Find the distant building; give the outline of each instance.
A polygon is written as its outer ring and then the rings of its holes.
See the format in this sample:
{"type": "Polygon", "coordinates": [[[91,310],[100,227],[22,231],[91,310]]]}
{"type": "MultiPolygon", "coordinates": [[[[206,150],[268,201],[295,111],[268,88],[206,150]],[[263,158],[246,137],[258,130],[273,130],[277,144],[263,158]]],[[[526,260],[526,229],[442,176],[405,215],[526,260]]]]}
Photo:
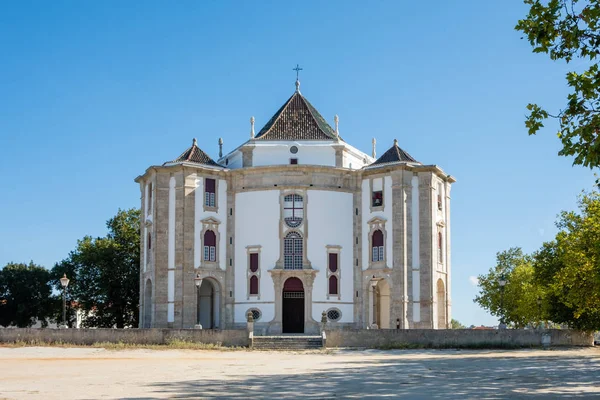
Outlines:
{"type": "Polygon", "coordinates": [[[252,118],[248,139],[226,155],[220,154],[216,161],[198,147],[196,141],[173,161],[150,167],[135,180],[140,186],[143,218],[140,281],[141,294],[140,327],[208,328],[243,328],[249,312],[253,314],[257,331],[268,333],[317,332],[322,313],[326,312],[330,327],[377,328],[448,328],[451,320],[450,283],[450,188],[455,180],[436,165],[424,165],[401,148],[396,141],[377,159],[374,139],[372,155],[366,154],[344,141],[339,133],[337,115],[333,128],[300,92],[297,80],[296,90],[256,135],[252,118]]]}

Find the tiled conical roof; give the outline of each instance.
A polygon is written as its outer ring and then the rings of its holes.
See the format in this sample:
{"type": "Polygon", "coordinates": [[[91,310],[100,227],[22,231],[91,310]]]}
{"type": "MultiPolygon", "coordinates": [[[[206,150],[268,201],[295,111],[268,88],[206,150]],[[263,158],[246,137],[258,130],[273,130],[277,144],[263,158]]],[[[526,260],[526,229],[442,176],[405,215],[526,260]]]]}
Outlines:
{"type": "Polygon", "coordinates": [[[186,162],[202,164],[211,166],[222,167],[212,159],[202,150],[198,147],[196,139],[193,139],[193,143],[191,147],[187,149],[175,160],[171,161],[172,163],[181,162],[186,162]]]}
{"type": "Polygon", "coordinates": [[[304,96],[297,90],[273,116],[254,138],[258,140],[337,140],[335,132],[316,109],[312,106],[304,96]]]}
{"type": "Polygon", "coordinates": [[[397,140],[394,140],[393,146],[389,149],[371,165],[375,165],[382,164],[398,162],[407,162],[420,163],[410,155],[408,153],[398,146],[397,140]]]}

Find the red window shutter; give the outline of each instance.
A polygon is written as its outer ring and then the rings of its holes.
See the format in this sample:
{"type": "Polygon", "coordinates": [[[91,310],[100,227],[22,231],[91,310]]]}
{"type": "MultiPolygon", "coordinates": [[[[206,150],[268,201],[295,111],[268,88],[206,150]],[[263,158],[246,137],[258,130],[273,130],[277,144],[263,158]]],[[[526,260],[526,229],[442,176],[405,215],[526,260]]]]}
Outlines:
{"type": "Polygon", "coordinates": [[[338,281],[336,276],[330,276],[329,281],[329,294],[332,295],[337,295],[338,293],[338,281]]]}
{"type": "Polygon", "coordinates": [[[250,256],[250,271],[252,272],[256,272],[258,269],[258,253],[251,253],[250,256]]]}
{"type": "Polygon", "coordinates": [[[215,186],[216,188],[215,180],[213,179],[207,178],[205,181],[205,192],[214,193],[215,193],[215,186]]]}
{"type": "Polygon", "coordinates": [[[377,230],[373,233],[372,238],[372,247],[377,247],[384,246],[384,242],[383,233],[382,234],[381,230],[377,230]]]}
{"type": "Polygon", "coordinates": [[[258,277],[254,275],[250,278],[250,294],[253,295],[258,295],[258,277]]]}
{"type": "Polygon", "coordinates": [[[209,230],[205,232],[204,237],[204,246],[216,246],[216,236],[214,232],[210,230],[209,230]]]}
{"type": "Polygon", "coordinates": [[[338,254],[336,253],[330,253],[329,256],[329,268],[332,273],[334,273],[337,271],[338,267],[338,254]]]}

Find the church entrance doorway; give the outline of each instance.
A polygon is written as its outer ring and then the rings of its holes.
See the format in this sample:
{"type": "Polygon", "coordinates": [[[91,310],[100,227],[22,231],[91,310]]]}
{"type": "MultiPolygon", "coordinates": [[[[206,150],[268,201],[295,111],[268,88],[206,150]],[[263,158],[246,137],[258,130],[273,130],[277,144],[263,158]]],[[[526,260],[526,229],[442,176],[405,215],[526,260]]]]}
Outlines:
{"type": "Polygon", "coordinates": [[[282,310],[282,333],[304,333],[305,306],[304,299],[304,288],[301,280],[297,278],[290,278],[285,281],[283,291],[282,310]]]}
{"type": "Polygon", "coordinates": [[[197,312],[198,316],[197,318],[198,322],[202,327],[204,329],[218,329],[219,314],[220,292],[218,289],[218,285],[211,279],[202,279],[200,286],[197,290],[198,301],[197,302],[198,307],[197,312]]]}

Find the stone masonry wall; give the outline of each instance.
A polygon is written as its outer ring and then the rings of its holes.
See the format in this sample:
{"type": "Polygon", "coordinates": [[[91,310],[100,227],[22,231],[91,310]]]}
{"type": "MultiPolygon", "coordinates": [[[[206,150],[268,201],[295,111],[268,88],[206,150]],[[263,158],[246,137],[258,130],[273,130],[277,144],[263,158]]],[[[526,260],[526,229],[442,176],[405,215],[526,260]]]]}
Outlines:
{"type": "Polygon", "coordinates": [[[326,347],[359,347],[364,348],[387,347],[401,347],[405,345],[416,345],[437,348],[476,347],[486,348],[495,347],[531,347],[542,346],[544,338],[550,339],[549,346],[593,346],[593,334],[571,330],[515,330],[511,329],[501,330],[473,330],[467,329],[445,330],[421,329],[406,329],[396,330],[385,330],[326,330],[326,347]]]}
{"type": "Polygon", "coordinates": [[[248,346],[248,335],[246,330],[211,330],[189,329],[49,329],[27,328],[0,328],[0,343],[7,343],[19,341],[59,342],[81,345],[88,345],[105,342],[116,343],[121,342],[131,344],[166,344],[170,341],[176,339],[208,344],[221,344],[225,346],[248,346]]]}

